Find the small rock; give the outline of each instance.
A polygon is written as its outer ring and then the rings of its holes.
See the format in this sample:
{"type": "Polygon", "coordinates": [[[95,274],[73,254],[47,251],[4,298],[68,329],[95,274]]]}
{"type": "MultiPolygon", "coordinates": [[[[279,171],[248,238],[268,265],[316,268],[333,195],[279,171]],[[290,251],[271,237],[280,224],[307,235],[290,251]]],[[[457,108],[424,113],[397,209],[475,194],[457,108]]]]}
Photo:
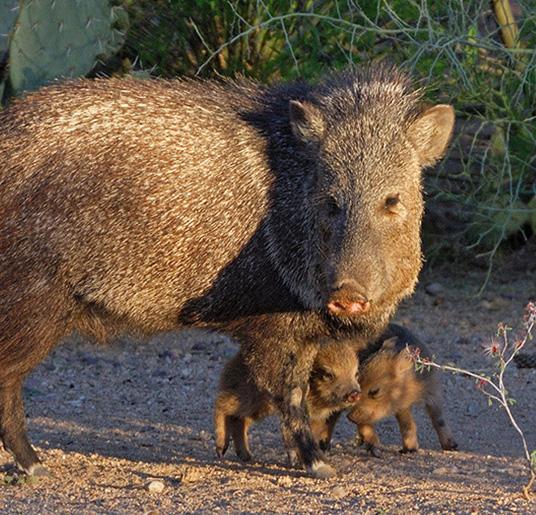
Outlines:
{"type": "Polygon", "coordinates": [[[483,299],[480,303],[480,305],[484,308],[491,311],[496,311],[504,308],[508,306],[509,302],[505,299],[501,297],[495,297],[491,301],[483,299]]]}
{"type": "Polygon", "coordinates": [[[442,285],[441,284],[437,282],[433,282],[426,285],[425,288],[426,293],[427,293],[432,296],[436,296],[440,295],[444,293],[444,289],[442,285]]]}
{"type": "Polygon", "coordinates": [[[167,361],[173,361],[177,359],[177,358],[176,354],[171,351],[167,350],[164,350],[158,354],[158,357],[167,361]]]}
{"type": "Polygon", "coordinates": [[[286,476],[279,478],[277,482],[279,486],[288,487],[292,486],[292,481],[290,477],[286,476]]]}
{"type": "Polygon", "coordinates": [[[470,416],[475,417],[479,414],[480,410],[479,404],[475,401],[470,401],[472,402],[469,402],[466,408],[466,413],[470,416]]]}
{"type": "Polygon", "coordinates": [[[191,371],[190,369],[185,367],[185,368],[182,369],[180,373],[182,379],[190,377],[191,371]]]}
{"type": "Polygon", "coordinates": [[[157,493],[162,493],[165,488],[165,486],[163,482],[158,480],[153,480],[148,483],[147,488],[150,492],[157,493]]]}
{"type": "Polygon", "coordinates": [[[340,486],[336,486],[331,492],[333,497],[340,498],[344,497],[347,495],[347,491],[344,487],[340,486]]]}
{"type": "Polygon", "coordinates": [[[190,353],[186,353],[183,357],[183,361],[186,363],[190,363],[192,359],[192,355],[190,353]]]}
{"type": "Polygon", "coordinates": [[[205,470],[195,467],[187,466],[189,467],[184,467],[179,476],[180,482],[185,483],[190,483],[198,481],[205,479],[206,475],[205,470]]]}

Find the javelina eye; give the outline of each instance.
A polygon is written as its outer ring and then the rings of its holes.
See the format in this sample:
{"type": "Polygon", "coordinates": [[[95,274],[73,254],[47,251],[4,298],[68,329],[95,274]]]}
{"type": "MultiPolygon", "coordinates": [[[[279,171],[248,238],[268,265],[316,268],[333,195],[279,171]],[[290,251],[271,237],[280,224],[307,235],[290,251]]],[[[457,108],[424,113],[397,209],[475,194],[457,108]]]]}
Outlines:
{"type": "Polygon", "coordinates": [[[406,213],[404,206],[401,201],[399,192],[398,194],[388,196],[385,200],[384,206],[386,211],[389,213],[396,214],[402,216],[406,213]]]}
{"type": "Polygon", "coordinates": [[[329,371],[325,369],[321,369],[320,371],[322,379],[329,381],[333,381],[335,378],[334,374],[329,371]]]}
{"type": "Polygon", "coordinates": [[[370,398],[374,398],[378,396],[380,390],[379,388],[376,388],[369,390],[368,395],[370,398]]]}
{"type": "Polygon", "coordinates": [[[333,381],[335,378],[334,374],[333,374],[329,371],[321,367],[317,367],[313,369],[312,376],[312,377],[317,379],[318,380],[322,380],[333,381]]]}
{"type": "Polygon", "coordinates": [[[397,206],[400,202],[400,194],[396,193],[398,194],[388,196],[385,201],[385,205],[386,209],[390,210],[396,208],[397,206]]]}

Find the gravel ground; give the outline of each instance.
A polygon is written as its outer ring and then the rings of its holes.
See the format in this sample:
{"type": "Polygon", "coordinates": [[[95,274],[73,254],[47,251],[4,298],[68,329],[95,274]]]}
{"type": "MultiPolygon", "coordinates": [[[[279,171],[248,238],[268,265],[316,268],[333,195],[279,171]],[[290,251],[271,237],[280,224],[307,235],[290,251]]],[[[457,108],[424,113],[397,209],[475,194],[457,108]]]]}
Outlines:
{"type": "MultiPolygon", "coordinates": [[[[490,407],[468,378],[448,375],[443,380],[447,415],[461,448],[457,453],[442,453],[429,421],[417,410],[421,451],[414,455],[399,455],[400,439],[394,420],[387,420],[378,426],[384,447],[382,459],[372,458],[355,445],[353,427],[343,419],[337,429],[330,458],[340,473],[337,478],[322,481],[308,478],[300,471],[287,468],[276,420],[266,420],[252,428],[252,445],[257,463],[245,467],[231,455],[224,462],[215,459],[211,414],[219,373],[237,346],[220,335],[192,331],[161,336],[149,342],[120,341],[111,346],[98,347],[75,337],[58,347],[28,380],[26,390],[29,433],[52,477],[35,482],[10,482],[15,471],[6,452],[0,454],[0,510],[5,513],[175,513],[179,512],[326,513],[345,511],[369,513],[511,513],[536,513],[536,501],[526,502],[519,493],[526,477],[519,439],[498,407],[490,407]]],[[[426,272],[416,295],[402,306],[396,319],[421,335],[440,361],[450,361],[471,369],[484,369],[489,363],[482,353],[482,344],[493,335],[498,321],[517,324],[527,300],[536,298],[536,272],[505,270],[481,299],[472,296],[482,280],[482,272],[474,271],[458,275],[426,272]],[[439,283],[442,288],[428,288],[435,296],[425,292],[430,283],[439,283]]],[[[517,404],[514,410],[532,448],[536,448],[536,369],[511,369],[506,378],[517,404]]]]}

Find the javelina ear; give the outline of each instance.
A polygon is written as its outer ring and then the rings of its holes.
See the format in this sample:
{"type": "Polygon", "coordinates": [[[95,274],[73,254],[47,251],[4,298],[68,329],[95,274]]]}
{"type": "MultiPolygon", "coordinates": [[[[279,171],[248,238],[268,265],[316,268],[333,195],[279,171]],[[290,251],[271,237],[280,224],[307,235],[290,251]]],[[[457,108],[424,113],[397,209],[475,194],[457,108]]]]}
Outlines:
{"type": "Polygon", "coordinates": [[[389,338],[382,343],[381,349],[384,350],[392,350],[395,348],[397,341],[397,337],[395,336],[390,338],[389,338]]]}
{"type": "Polygon", "coordinates": [[[426,110],[413,122],[408,132],[408,136],[417,151],[420,164],[424,167],[432,165],[444,155],[451,136],[455,120],[455,115],[453,107],[449,105],[437,105],[426,110]]]}
{"type": "Polygon", "coordinates": [[[410,353],[407,349],[404,349],[400,352],[399,352],[395,359],[395,372],[396,376],[400,378],[409,372],[413,371],[415,369],[415,365],[410,353]]]}
{"type": "Polygon", "coordinates": [[[293,135],[299,140],[306,143],[319,143],[323,137],[325,128],[324,120],[320,110],[308,102],[302,102],[292,99],[289,103],[289,108],[290,124],[293,135]]]}

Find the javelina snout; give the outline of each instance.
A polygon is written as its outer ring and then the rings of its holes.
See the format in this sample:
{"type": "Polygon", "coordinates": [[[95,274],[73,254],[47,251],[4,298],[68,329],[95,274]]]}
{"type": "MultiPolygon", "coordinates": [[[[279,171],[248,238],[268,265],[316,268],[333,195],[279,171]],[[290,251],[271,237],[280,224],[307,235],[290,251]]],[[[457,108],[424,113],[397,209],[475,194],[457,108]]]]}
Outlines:
{"type": "Polygon", "coordinates": [[[336,316],[344,315],[347,316],[352,316],[367,312],[370,307],[370,302],[364,292],[365,288],[361,286],[356,282],[352,280],[346,280],[337,285],[327,304],[327,308],[330,313],[336,316]]]}

